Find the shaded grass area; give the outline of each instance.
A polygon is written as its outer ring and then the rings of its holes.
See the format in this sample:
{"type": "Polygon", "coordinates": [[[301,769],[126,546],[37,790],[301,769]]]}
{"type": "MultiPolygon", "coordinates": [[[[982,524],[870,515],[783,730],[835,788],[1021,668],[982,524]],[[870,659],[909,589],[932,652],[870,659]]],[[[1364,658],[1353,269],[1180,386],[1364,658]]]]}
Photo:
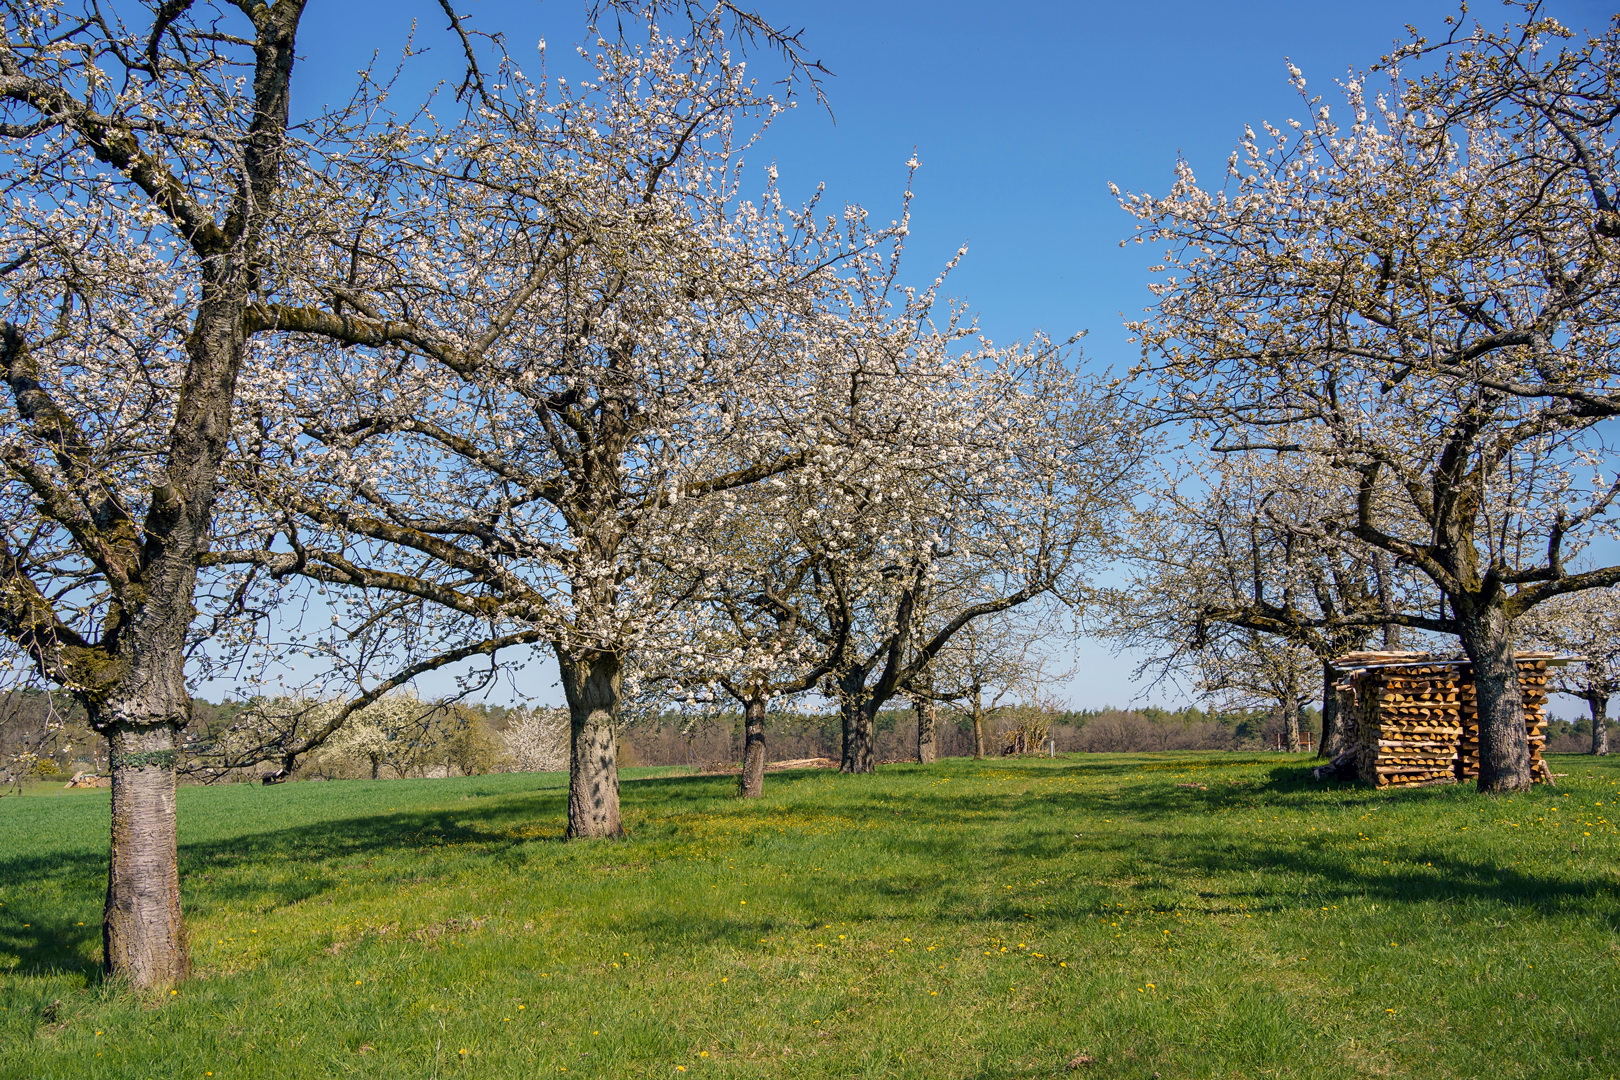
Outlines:
{"type": "Polygon", "coordinates": [[[623,787],[627,841],[563,844],[566,778],[552,774],[182,790],[182,871],[198,977],[162,1002],[144,1001],[96,977],[107,792],[0,800],[0,1077],[86,1077],[1034,1077],[1060,1075],[1076,1053],[1095,1059],[1080,1075],[1118,1077],[1592,1077],[1620,1075],[1613,1011],[1620,967],[1620,837],[1606,815],[1620,802],[1620,765],[1584,757],[1555,758],[1561,788],[1492,800],[1460,787],[1380,793],[1313,783],[1304,760],[1188,753],[886,767],[870,778],[811,772],[771,774],[764,801],[737,802],[730,777],[646,776],[623,787]]]}

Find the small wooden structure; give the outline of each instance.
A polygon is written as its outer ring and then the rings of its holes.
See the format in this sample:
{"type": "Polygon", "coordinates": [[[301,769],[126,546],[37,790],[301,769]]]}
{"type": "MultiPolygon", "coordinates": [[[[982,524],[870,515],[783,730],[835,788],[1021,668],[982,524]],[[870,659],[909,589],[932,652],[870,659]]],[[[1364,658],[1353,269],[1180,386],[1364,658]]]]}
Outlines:
{"type": "MultiPolygon", "coordinates": [[[[1363,783],[1381,787],[1451,783],[1479,776],[1478,708],[1471,662],[1463,658],[1420,653],[1357,652],[1333,660],[1333,665],[1343,677],[1334,687],[1340,694],[1341,715],[1354,722],[1353,771],[1363,783]]],[[[1548,667],[1568,663],[1571,659],[1546,653],[1516,653],[1533,777],[1538,782],[1550,782],[1550,772],[1541,755],[1545,740],[1548,667]]]]}

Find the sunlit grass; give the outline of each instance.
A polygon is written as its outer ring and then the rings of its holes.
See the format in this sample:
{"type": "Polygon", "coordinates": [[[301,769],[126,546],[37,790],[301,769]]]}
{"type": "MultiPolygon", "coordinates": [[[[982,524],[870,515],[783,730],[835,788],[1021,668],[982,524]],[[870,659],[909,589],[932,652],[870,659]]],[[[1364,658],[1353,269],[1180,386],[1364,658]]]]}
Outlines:
{"type": "Polygon", "coordinates": [[[1093,1058],[1084,1075],[1119,1077],[1594,1077],[1620,1074],[1614,1020],[1620,940],[1620,838],[1607,816],[1620,800],[1620,767],[1585,757],[1555,758],[1560,789],[1495,800],[1456,787],[1380,793],[1311,783],[1306,760],[1197,753],[887,767],[871,778],[811,772],[770,776],[764,801],[737,802],[729,777],[646,777],[623,786],[628,841],[563,844],[565,778],[553,775],[182,790],[183,874],[198,977],[155,1006],[96,980],[107,792],[0,800],[0,1075],[22,1077],[800,1077],[1013,1077],[1058,1075],[1077,1053],[1093,1058]]]}

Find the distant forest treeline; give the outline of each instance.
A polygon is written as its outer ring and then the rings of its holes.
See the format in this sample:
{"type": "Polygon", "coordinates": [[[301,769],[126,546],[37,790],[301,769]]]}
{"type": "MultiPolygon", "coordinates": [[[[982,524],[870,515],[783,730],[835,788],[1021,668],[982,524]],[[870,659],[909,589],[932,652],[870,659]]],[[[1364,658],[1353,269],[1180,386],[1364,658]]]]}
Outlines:
{"type": "MultiPolygon", "coordinates": [[[[1148,752],[1166,750],[1261,750],[1273,747],[1282,718],[1260,710],[1211,711],[1192,706],[1175,709],[1148,707],[1077,710],[1004,709],[990,718],[989,754],[1000,754],[1007,732],[1034,719],[1048,729],[1055,752],[1148,752]]],[[[41,730],[53,725],[55,732],[34,764],[29,779],[67,778],[77,771],[105,772],[105,743],[87,730],[82,709],[65,694],[21,689],[0,694],[0,756],[37,744],[41,730]]],[[[645,766],[734,764],[741,756],[743,735],[740,711],[716,710],[707,713],[659,712],[635,717],[624,726],[619,747],[623,764],[645,766]]],[[[516,710],[505,706],[462,703],[447,711],[434,736],[422,739],[415,753],[396,754],[379,776],[460,774],[515,770],[501,737],[516,710]]],[[[768,719],[770,759],[838,758],[841,718],[831,709],[824,712],[773,712],[768,719]]],[[[907,708],[882,710],[877,716],[877,754],[884,761],[910,761],[916,754],[915,714],[907,708]]],[[[235,721],[245,703],[196,701],[188,734],[195,745],[235,721]]],[[[970,717],[946,709],[938,718],[940,753],[945,756],[972,756],[973,736],[970,717]]],[[[1590,720],[1553,720],[1549,731],[1551,752],[1584,752],[1590,741],[1590,720]]],[[[366,763],[329,755],[312,759],[295,778],[369,776],[366,763]]],[[[1313,735],[1320,730],[1320,713],[1306,710],[1306,727],[1313,735]]],[[[257,780],[255,770],[244,770],[241,780],[257,780]]]]}

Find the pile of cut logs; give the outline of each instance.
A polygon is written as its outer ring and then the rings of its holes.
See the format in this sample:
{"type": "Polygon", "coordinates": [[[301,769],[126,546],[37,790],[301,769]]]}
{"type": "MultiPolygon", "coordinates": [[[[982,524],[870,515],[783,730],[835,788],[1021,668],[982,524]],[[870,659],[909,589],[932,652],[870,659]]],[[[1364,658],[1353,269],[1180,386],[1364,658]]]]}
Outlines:
{"type": "MultiPolygon", "coordinates": [[[[1478,776],[1479,760],[1478,710],[1471,663],[1430,654],[1361,652],[1338,658],[1333,664],[1349,676],[1336,687],[1343,692],[1342,705],[1357,719],[1355,771],[1363,782],[1379,787],[1450,783],[1478,776]]],[[[1545,742],[1547,666],[1552,654],[1519,653],[1517,659],[1533,775],[1541,782],[1548,774],[1540,753],[1545,742]]]]}

